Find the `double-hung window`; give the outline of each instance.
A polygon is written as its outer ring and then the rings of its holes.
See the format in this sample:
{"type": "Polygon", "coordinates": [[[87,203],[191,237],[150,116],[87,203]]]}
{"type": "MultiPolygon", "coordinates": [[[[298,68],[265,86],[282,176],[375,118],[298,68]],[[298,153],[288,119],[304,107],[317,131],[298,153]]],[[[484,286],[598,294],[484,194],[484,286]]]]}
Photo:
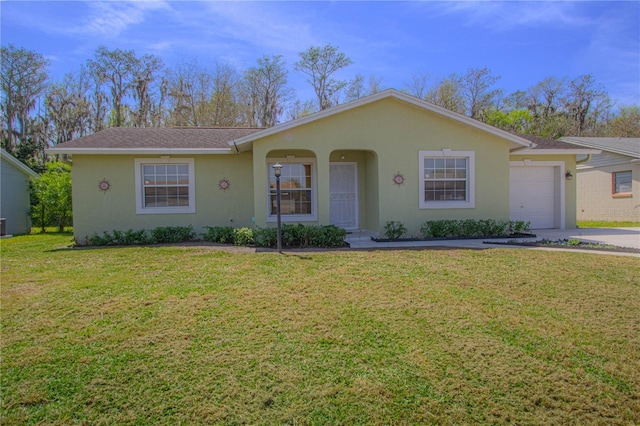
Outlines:
{"type": "Polygon", "coordinates": [[[622,171],[618,172],[612,172],[612,192],[613,196],[624,197],[630,197],[632,192],[632,171],[622,171]]]}
{"type": "Polygon", "coordinates": [[[426,209],[433,208],[475,208],[475,151],[462,151],[442,150],[440,151],[419,151],[419,165],[420,177],[419,181],[420,193],[420,208],[426,209]]]}
{"type": "Polygon", "coordinates": [[[194,160],[180,158],[150,159],[135,159],[136,172],[135,176],[136,186],[136,213],[141,214],[195,213],[195,193],[194,170],[194,160]]]}
{"type": "MultiPolygon", "coordinates": [[[[280,181],[281,193],[281,215],[285,221],[311,221],[317,219],[316,207],[315,182],[315,162],[312,160],[301,160],[298,162],[291,162],[279,161],[282,165],[280,181]]],[[[277,214],[276,179],[273,167],[275,161],[268,163],[268,212],[269,220],[275,220],[277,214]]]]}

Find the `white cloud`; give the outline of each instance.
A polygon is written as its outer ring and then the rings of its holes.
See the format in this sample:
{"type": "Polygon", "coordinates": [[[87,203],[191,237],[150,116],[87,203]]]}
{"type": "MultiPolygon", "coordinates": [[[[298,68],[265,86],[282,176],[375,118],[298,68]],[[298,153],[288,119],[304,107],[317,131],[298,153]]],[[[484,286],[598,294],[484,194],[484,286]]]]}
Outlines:
{"type": "Polygon", "coordinates": [[[455,14],[462,15],[464,24],[471,25],[481,25],[491,30],[502,31],[524,26],[529,27],[538,27],[542,25],[578,26],[590,24],[591,20],[580,15],[576,10],[581,2],[551,1],[485,1],[478,0],[474,1],[458,1],[435,3],[437,10],[444,14],[455,14]]]}
{"type": "Polygon", "coordinates": [[[156,11],[170,8],[167,2],[163,1],[97,1],[87,3],[89,10],[87,17],[79,26],[67,29],[68,32],[89,34],[93,35],[115,37],[132,25],[138,24],[144,21],[148,13],[156,11]]]}

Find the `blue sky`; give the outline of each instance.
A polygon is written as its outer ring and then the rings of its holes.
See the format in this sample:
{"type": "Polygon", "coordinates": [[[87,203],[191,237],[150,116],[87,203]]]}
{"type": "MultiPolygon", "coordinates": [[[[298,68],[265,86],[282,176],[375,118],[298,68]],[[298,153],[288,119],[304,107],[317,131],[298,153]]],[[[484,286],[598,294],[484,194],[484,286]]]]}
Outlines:
{"type": "Polygon", "coordinates": [[[339,76],[348,80],[357,73],[382,77],[382,86],[402,89],[415,73],[428,73],[433,82],[452,73],[464,74],[468,68],[488,67],[501,78],[497,84],[506,94],[519,89],[525,90],[548,76],[573,78],[591,72],[618,104],[640,104],[640,1],[529,2],[512,1],[502,2],[215,2],[193,1],[1,1],[1,45],[11,44],[39,52],[51,61],[50,71],[54,78],[61,78],[64,73],[78,70],[100,44],[111,48],[132,49],[139,55],[149,53],[158,55],[169,65],[196,58],[202,63],[228,62],[241,69],[253,66],[261,55],[283,54],[290,71],[289,82],[302,101],[314,96],[303,75],[292,71],[299,52],[311,46],[336,45],[355,62],[339,76]]]}

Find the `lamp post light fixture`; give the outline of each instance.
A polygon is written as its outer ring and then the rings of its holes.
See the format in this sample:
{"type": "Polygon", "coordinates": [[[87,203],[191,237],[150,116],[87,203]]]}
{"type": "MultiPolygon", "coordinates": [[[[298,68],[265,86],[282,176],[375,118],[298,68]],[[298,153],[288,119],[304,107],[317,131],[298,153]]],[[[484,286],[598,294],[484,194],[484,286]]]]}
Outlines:
{"type": "Polygon", "coordinates": [[[276,180],[276,197],[277,219],[277,249],[280,254],[282,251],[282,240],[281,217],[281,188],[280,181],[282,166],[277,162],[273,165],[274,173],[276,180]]]}

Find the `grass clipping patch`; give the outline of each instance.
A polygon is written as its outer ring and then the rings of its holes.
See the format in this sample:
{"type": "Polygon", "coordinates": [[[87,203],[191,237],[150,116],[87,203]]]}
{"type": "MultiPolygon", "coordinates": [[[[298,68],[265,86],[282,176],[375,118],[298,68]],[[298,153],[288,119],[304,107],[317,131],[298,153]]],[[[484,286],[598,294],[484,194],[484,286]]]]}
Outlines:
{"type": "Polygon", "coordinates": [[[176,424],[247,423],[255,424],[573,423],[631,424],[640,422],[640,329],[640,282],[637,259],[574,253],[486,250],[336,252],[287,255],[272,253],[233,253],[169,247],[154,247],[67,251],[50,251],[63,242],[63,236],[38,235],[2,240],[2,423],[176,424]]]}

